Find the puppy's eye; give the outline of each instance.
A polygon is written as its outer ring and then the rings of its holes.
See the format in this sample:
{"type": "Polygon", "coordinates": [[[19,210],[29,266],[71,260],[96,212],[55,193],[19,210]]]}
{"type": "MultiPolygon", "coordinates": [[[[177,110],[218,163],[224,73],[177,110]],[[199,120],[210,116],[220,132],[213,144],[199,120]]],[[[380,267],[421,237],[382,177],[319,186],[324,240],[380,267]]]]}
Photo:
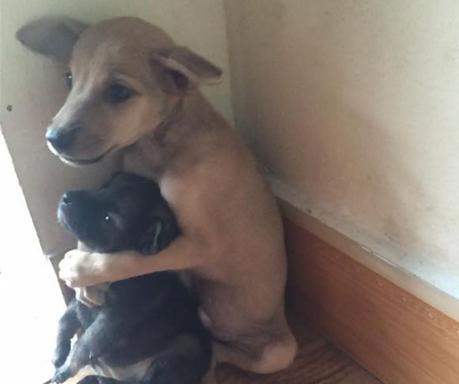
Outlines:
{"type": "Polygon", "coordinates": [[[66,72],[64,75],[64,80],[66,85],[68,89],[71,89],[73,84],[73,77],[71,72],[66,72]]]}
{"type": "Polygon", "coordinates": [[[123,222],[121,217],[117,213],[111,212],[107,212],[101,217],[102,223],[102,224],[111,228],[113,227],[120,228],[123,226],[123,222]]]}
{"type": "Polygon", "coordinates": [[[106,98],[109,103],[114,104],[118,104],[122,103],[126,101],[132,97],[134,93],[134,91],[127,87],[123,85],[119,84],[112,84],[106,91],[106,98]]]}
{"type": "Polygon", "coordinates": [[[110,225],[114,224],[114,218],[112,213],[110,212],[106,212],[104,216],[101,217],[102,220],[102,224],[106,225],[110,225]]]}

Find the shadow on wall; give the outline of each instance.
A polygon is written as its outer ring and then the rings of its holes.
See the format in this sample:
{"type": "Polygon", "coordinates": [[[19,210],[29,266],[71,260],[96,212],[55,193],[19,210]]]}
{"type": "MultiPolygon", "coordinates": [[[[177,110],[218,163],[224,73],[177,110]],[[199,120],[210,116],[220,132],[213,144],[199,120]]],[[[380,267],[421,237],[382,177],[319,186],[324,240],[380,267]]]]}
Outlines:
{"type": "Polygon", "coordinates": [[[442,156],[442,149],[434,146],[439,127],[429,123],[440,123],[441,116],[429,115],[428,108],[443,101],[427,92],[424,76],[432,71],[432,64],[421,59],[436,42],[428,37],[439,21],[435,18],[430,29],[424,26],[433,12],[428,8],[419,15],[417,10],[406,4],[400,7],[359,3],[347,4],[330,1],[316,2],[269,0],[226,0],[236,122],[258,156],[274,175],[303,197],[310,209],[327,214],[330,224],[348,234],[367,239],[371,243],[392,244],[398,251],[397,259],[411,268],[424,268],[422,264],[451,262],[459,264],[453,255],[456,245],[448,241],[451,234],[443,219],[449,213],[435,185],[443,176],[433,164],[442,156]],[[406,7],[407,13],[398,15],[406,7]],[[404,20],[412,15],[414,20],[404,20]],[[412,21],[410,30],[407,21],[412,21]]]}

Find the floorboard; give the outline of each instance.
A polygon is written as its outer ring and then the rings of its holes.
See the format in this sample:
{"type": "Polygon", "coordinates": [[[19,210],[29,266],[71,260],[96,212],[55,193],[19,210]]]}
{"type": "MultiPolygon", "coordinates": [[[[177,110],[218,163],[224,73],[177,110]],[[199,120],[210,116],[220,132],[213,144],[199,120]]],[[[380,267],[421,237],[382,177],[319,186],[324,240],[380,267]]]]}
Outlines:
{"type": "Polygon", "coordinates": [[[217,373],[218,383],[223,384],[309,384],[376,384],[381,383],[354,362],[347,356],[319,335],[311,330],[307,325],[294,320],[293,328],[297,337],[300,346],[298,355],[292,366],[288,369],[279,373],[265,376],[250,374],[228,367],[221,367],[217,373]]]}

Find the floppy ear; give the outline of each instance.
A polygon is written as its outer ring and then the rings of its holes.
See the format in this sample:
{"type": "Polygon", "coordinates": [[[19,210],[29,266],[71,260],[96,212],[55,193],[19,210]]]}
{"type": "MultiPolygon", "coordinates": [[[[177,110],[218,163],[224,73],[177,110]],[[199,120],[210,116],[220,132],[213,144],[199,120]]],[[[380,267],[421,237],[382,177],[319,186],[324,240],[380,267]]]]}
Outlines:
{"type": "Polygon", "coordinates": [[[172,240],[178,235],[178,230],[175,224],[169,224],[158,218],[155,218],[141,236],[139,242],[139,251],[143,254],[154,254],[159,252],[163,249],[167,247],[172,240]]]}
{"type": "Polygon", "coordinates": [[[203,83],[210,83],[214,82],[220,78],[222,74],[221,69],[217,67],[202,57],[185,47],[177,46],[161,49],[153,51],[153,60],[167,70],[177,90],[185,90],[196,86],[203,83]]]}
{"type": "Polygon", "coordinates": [[[80,35],[89,25],[73,19],[65,17],[46,17],[34,21],[23,26],[16,33],[17,39],[28,48],[33,51],[44,55],[64,64],[67,64],[70,59],[73,48],[80,35]]]}

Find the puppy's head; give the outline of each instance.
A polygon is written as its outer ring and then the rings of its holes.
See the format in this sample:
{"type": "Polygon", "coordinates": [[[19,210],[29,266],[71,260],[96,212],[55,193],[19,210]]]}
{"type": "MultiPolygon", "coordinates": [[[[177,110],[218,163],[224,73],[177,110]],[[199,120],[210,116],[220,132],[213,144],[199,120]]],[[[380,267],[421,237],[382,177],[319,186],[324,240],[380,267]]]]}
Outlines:
{"type": "Polygon", "coordinates": [[[102,252],[112,252],[131,249],[144,253],[155,253],[165,247],[177,234],[175,219],[169,207],[162,197],[156,184],[150,180],[133,174],[119,173],[112,178],[108,183],[96,190],[90,190],[70,191],[65,193],[60,200],[58,210],[58,219],[61,224],[92,250],[102,252]]]}
{"type": "Polygon", "coordinates": [[[84,164],[97,162],[108,153],[132,144],[147,133],[153,132],[172,112],[176,103],[200,83],[220,78],[221,71],[206,60],[184,47],[177,46],[167,34],[158,28],[139,19],[126,17],[104,21],[92,26],[67,18],[44,18],[23,26],[17,33],[17,38],[27,47],[62,63],[66,67],[65,77],[70,92],[65,103],[53,119],[47,130],[46,136],[49,148],[64,161],[71,164],[84,164]]]}

